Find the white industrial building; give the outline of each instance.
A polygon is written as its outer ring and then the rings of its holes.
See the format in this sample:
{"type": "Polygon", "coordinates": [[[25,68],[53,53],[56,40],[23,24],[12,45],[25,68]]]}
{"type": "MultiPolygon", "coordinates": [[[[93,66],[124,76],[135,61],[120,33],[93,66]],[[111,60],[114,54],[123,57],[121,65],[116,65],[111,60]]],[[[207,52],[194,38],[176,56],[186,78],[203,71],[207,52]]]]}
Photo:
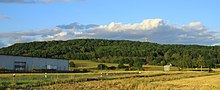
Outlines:
{"type": "Polygon", "coordinates": [[[28,57],[16,56],[0,55],[0,68],[3,68],[9,70],[25,70],[42,69],[53,70],[64,71],[68,71],[68,60],[62,59],[54,59],[44,58],[28,57]]]}

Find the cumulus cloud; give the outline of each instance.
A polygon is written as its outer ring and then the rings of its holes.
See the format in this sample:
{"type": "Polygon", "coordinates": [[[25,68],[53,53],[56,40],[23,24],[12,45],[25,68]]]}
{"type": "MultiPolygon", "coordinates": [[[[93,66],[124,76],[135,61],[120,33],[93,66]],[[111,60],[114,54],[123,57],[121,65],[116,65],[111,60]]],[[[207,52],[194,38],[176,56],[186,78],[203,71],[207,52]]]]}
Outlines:
{"type": "Polygon", "coordinates": [[[67,32],[62,32],[52,35],[43,36],[40,38],[36,40],[38,41],[44,41],[57,40],[67,40],[68,39],[67,34],[67,32]]]}
{"type": "Polygon", "coordinates": [[[97,38],[116,39],[125,39],[130,40],[147,41],[164,44],[192,44],[207,45],[211,45],[216,43],[220,41],[215,34],[219,34],[216,32],[209,32],[207,28],[200,22],[192,22],[187,25],[182,25],[170,24],[161,19],[148,19],[138,23],[131,24],[127,24],[117,23],[113,22],[108,25],[102,25],[90,31],[83,33],[86,35],[83,35],[92,38],[97,38]]]}
{"type": "Polygon", "coordinates": [[[0,20],[3,19],[12,19],[10,17],[6,16],[4,16],[0,15],[0,20]]]}
{"type": "Polygon", "coordinates": [[[163,44],[189,44],[210,45],[214,45],[220,43],[220,39],[218,38],[219,34],[219,32],[210,31],[207,27],[200,22],[190,22],[189,24],[183,25],[171,24],[161,19],[146,19],[141,22],[137,23],[129,24],[125,24],[121,23],[113,22],[107,25],[94,25],[96,24],[83,25],[78,23],[74,23],[67,25],[58,25],[53,29],[47,29],[38,31],[20,32],[14,32],[4,33],[0,34],[0,39],[8,40],[8,43],[3,43],[6,45],[15,43],[19,42],[40,41],[61,40],[77,39],[82,38],[108,39],[119,40],[126,40],[145,41],[163,44]]]}
{"type": "Polygon", "coordinates": [[[0,0],[0,3],[46,3],[59,2],[73,2],[82,1],[80,0],[0,0]]]}
{"type": "Polygon", "coordinates": [[[164,25],[164,21],[161,19],[147,19],[140,23],[128,24],[117,23],[113,22],[108,25],[102,25],[97,29],[104,29],[110,31],[117,31],[115,32],[119,31],[134,30],[151,30],[157,27],[164,25]]]}
{"type": "Polygon", "coordinates": [[[208,30],[208,28],[204,26],[201,22],[190,22],[192,23],[188,23],[190,24],[182,27],[182,28],[186,30],[208,30]]]}

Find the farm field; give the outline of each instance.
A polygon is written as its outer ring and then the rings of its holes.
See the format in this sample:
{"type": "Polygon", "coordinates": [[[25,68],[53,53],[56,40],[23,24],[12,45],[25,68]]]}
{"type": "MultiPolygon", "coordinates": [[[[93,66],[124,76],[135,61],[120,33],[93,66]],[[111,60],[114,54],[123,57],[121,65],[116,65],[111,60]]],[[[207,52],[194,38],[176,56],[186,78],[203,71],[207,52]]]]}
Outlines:
{"type": "MultiPolygon", "coordinates": [[[[132,90],[136,89],[140,90],[151,89],[177,89],[181,88],[192,89],[198,87],[197,80],[201,81],[203,80],[198,80],[204,78],[204,84],[208,84],[205,80],[212,80],[213,84],[209,85],[210,84],[206,85],[200,84],[204,86],[203,88],[208,88],[219,89],[219,86],[215,86],[218,84],[214,84],[219,82],[219,74],[215,72],[215,73],[202,72],[198,71],[180,71],[175,67],[171,67],[171,71],[167,72],[162,71],[164,66],[144,65],[143,67],[145,71],[124,71],[123,69],[111,70],[97,70],[92,68],[96,68],[99,63],[91,61],[85,60],[73,60],[76,66],[75,69],[85,68],[92,71],[85,73],[31,73],[17,73],[14,79],[12,74],[0,74],[0,89],[37,89],[35,90],[55,89],[60,90],[65,89],[69,90],[73,89],[78,90],[94,90],[98,89],[103,90],[107,89],[116,90],[128,90],[128,89],[132,90]],[[192,84],[188,84],[192,80],[192,84]],[[177,83],[181,81],[182,83],[177,83]]],[[[109,66],[117,66],[117,64],[107,63],[103,63],[109,66]]],[[[183,69],[184,70],[194,70],[193,68],[183,69]]],[[[220,69],[215,69],[216,72],[220,69]]]]}
{"type": "MultiPolygon", "coordinates": [[[[97,64],[103,64],[101,63],[96,62],[89,60],[71,60],[68,62],[74,62],[75,63],[75,67],[80,68],[95,68],[99,65],[97,64]]],[[[116,66],[119,64],[111,63],[104,63],[105,65],[110,66],[116,66]]]]}
{"type": "MultiPolygon", "coordinates": [[[[12,74],[0,74],[0,89],[11,88],[26,88],[37,87],[47,85],[51,85],[59,83],[79,82],[81,82],[97,80],[122,78],[127,78],[132,77],[138,75],[142,75],[142,74],[136,71],[103,71],[99,72],[83,73],[48,73],[47,72],[46,77],[44,73],[17,73],[15,78],[14,76],[14,79],[12,74]]],[[[155,73],[151,73],[152,75],[157,74],[162,74],[158,72],[153,72],[155,73]]]]}
{"type": "Polygon", "coordinates": [[[176,89],[189,90],[189,89],[193,90],[191,89],[196,90],[194,89],[199,90],[219,90],[220,88],[220,84],[219,86],[220,80],[220,75],[215,75],[211,76],[199,77],[193,78],[183,79],[170,81],[160,82],[156,82],[149,84],[152,86],[157,86],[159,85],[161,87],[172,87],[172,89],[176,89]]]}
{"type": "Polygon", "coordinates": [[[42,89],[49,90],[53,89],[62,90],[73,90],[71,89],[78,90],[126,90],[155,90],[153,89],[160,90],[180,89],[184,90],[189,89],[202,89],[206,90],[213,89],[220,89],[218,85],[220,81],[219,77],[220,75],[218,73],[198,72],[185,72],[187,71],[181,72],[159,72],[150,71],[146,72],[142,72],[142,74],[137,75],[127,78],[116,78],[109,80],[108,79],[104,80],[93,81],[83,82],[73,83],[75,82],[70,83],[58,84],[40,87],[32,89],[42,89]],[[201,79],[201,84],[200,82],[201,79]],[[211,80],[209,81],[206,80],[211,80]],[[209,83],[206,82],[211,82],[209,83]]]}
{"type": "MultiPolygon", "coordinates": [[[[100,63],[89,60],[70,60],[70,62],[74,62],[75,63],[75,67],[74,68],[70,68],[70,71],[72,69],[79,68],[83,68],[90,69],[97,68],[98,64],[104,64],[108,66],[108,67],[113,66],[117,67],[119,65],[116,63],[100,63]]],[[[143,65],[144,70],[147,71],[163,71],[163,66],[149,65],[143,65]]],[[[177,71],[179,70],[175,67],[171,67],[171,70],[173,71],[177,71]]],[[[126,66],[128,66],[128,64],[123,64],[126,66]]]]}
{"type": "MultiPolygon", "coordinates": [[[[70,62],[74,62],[75,63],[75,67],[74,68],[70,68],[71,71],[71,69],[82,68],[90,69],[94,70],[95,67],[96,69],[99,64],[104,64],[108,66],[108,67],[113,66],[117,67],[119,65],[116,63],[102,63],[96,62],[89,60],[70,60],[70,62]]],[[[143,69],[146,71],[163,71],[163,66],[149,65],[143,65],[143,69]]],[[[196,68],[184,68],[183,71],[189,71],[196,70],[200,71],[200,68],[194,69],[196,68]]],[[[171,71],[178,71],[178,68],[173,66],[171,67],[171,71]]],[[[208,69],[209,68],[204,68],[202,69],[207,71],[208,69]]],[[[123,64],[126,66],[128,66],[128,64],[123,64]]],[[[220,71],[220,69],[215,70],[218,71],[220,71]]]]}

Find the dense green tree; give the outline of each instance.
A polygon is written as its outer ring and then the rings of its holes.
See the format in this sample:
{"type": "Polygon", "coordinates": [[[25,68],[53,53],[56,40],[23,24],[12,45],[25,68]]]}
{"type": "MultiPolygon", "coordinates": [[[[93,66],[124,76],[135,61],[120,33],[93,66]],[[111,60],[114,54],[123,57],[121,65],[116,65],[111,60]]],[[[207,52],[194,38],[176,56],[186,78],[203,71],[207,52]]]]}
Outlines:
{"type": "Polygon", "coordinates": [[[134,66],[134,60],[130,60],[129,62],[129,66],[130,68],[134,66]]]}
{"type": "Polygon", "coordinates": [[[201,67],[201,72],[202,70],[202,69],[205,65],[205,61],[203,56],[201,55],[200,54],[197,60],[197,65],[201,67]]]}
{"type": "Polygon", "coordinates": [[[138,70],[144,69],[143,68],[144,62],[142,61],[144,60],[138,60],[134,62],[134,68],[138,70]]]}
{"type": "Polygon", "coordinates": [[[213,71],[212,70],[211,68],[215,67],[215,60],[213,59],[209,59],[208,61],[207,59],[205,64],[209,69],[209,71],[213,71]]]}
{"type": "Polygon", "coordinates": [[[186,68],[192,67],[192,60],[191,56],[187,53],[188,54],[184,54],[182,59],[183,61],[182,60],[183,63],[181,64],[184,64],[183,67],[188,67],[186,68]]]}
{"type": "Polygon", "coordinates": [[[175,66],[180,68],[201,67],[212,67],[213,65],[220,64],[220,46],[210,46],[188,45],[163,45],[154,43],[122,40],[114,40],[92,39],[74,39],[76,40],[58,41],[50,41],[38,42],[22,43],[18,43],[11,46],[0,49],[0,55],[8,55],[21,56],[34,57],[53,58],[66,59],[70,60],[72,59],[91,60],[99,62],[119,63],[121,60],[125,64],[129,64],[131,68],[134,66],[134,62],[141,59],[146,63],[156,65],[163,65],[171,63],[175,66]],[[197,62],[205,62],[202,64],[197,62]],[[213,63],[208,63],[212,61],[213,63]]]}
{"type": "Polygon", "coordinates": [[[125,68],[125,66],[123,61],[119,61],[118,68],[120,69],[125,68]]]}
{"type": "Polygon", "coordinates": [[[184,65],[183,61],[179,53],[174,53],[176,54],[173,54],[171,58],[174,60],[173,63],[174,65],[178,67],[179,71],[182,70],[180,69],[184,67],[184,65]]]}

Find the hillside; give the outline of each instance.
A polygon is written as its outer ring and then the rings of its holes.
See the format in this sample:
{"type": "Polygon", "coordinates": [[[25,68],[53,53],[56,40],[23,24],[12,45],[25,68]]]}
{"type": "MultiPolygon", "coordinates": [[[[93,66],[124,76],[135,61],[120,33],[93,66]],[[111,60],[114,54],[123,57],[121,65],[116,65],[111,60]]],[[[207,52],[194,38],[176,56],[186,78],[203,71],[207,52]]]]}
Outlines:
{"type": "Polygon", "coordinates": [[[220,47],[215,46],[211,47],[211,46],[188,45],[164,45],[146,42],[131,41],[123,40],[113,40],[93,39],[75,39],[77,40],[59,41],[53,41],[22,43],[18,43],[8,47],[0,49],[0,55],[8,55],[37,57],[54,58],[59,58],[76,60],[91,60],[101,62],[117,63],[122,61],[124,63],[131,63],[137,60],[144,61],[146,63],[156,65],[163,65],[171,63],[174,65],[181,67],[200,67],[198,66],[214,67],[215,65],[220,63],[220,47]]]}

